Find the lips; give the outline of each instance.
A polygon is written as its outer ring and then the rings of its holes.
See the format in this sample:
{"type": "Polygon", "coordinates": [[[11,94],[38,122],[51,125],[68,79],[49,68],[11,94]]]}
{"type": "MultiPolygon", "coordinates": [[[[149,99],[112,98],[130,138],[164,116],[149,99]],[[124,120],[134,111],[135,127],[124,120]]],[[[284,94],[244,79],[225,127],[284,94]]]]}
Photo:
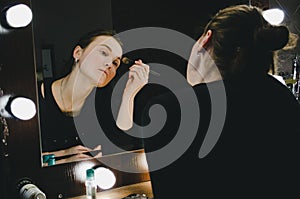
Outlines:
{"type": "Polygon", "coordinates": [[[107,76],[108,76],[108,72],[106,70],[100,69],[98,70],[102,72],[107,76]]]}

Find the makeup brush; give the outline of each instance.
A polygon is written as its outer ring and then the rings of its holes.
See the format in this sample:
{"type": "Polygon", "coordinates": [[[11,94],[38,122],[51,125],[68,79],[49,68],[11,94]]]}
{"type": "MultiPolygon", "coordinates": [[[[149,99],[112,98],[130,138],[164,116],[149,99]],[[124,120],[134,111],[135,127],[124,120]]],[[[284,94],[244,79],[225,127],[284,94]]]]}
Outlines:
{"type": "MultiPolygon", "coordinates": [[[[123,57],[122,59],[122,63],[127,64],[125,65],[130,65],[130,66],[135,64],[135,61],[130,59],[126,57],[123,57]]],[[[151,70],[150,69],[149,73],[157,77],[161,76],[160,75],[158,72],[151,70]]]]}

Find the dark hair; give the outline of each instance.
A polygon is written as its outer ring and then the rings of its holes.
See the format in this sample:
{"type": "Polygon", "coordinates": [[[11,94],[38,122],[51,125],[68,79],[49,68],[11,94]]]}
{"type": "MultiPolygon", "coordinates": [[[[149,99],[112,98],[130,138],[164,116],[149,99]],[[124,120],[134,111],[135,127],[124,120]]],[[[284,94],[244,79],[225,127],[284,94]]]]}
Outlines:
{"type": "Polygon", "coordinates": [[[116,34],[117,33],[113,30],[96,30],[89,32],[83,35],[78,41],[76,45],[76,46],[78,45],[82,48],[84,49],[85,48],[93,41],[94,41],[95,38],[99,36],[113,36],[122,46],[122,44],[119,38],[115,36],[116,34]]]}
{"type": "MultiPolygon", "coordinates": [[[[76,42],[74,47],[73,50],[76,46],[80,46],[83,49],[85,49],[89,44],[93,42],[96,37],[101,36],[111,36],[115,38],[120,44],[122,47],[122,43],[121,41],[116,35],[117,33],[113,30],[106,30],[98,29],[86,33],[80,37],[78,41],[76,42]]],[[[71,53],[69,61],[66,63],[64,71],[63,71],[61,76],[64,76],[71,72],[73,68],[75,61],[73,57],[73,53],[71,53]]]]}
{"type": "Polygon", "coordinates": [[[270,24],[263,18],[261,9],[256,7],[245,5],[234,5],[221,10],[217,13],[205,27],[204,32],[205,34],[209,29],[213,32],[211,41],[207,47],[213,47],[213,51],[212,56],[224,79],[225,78],[230,77],[242,73],[251,75],[265,73],[269,71],[269,69],[273,62],[273,51],[283,48],[287,44],[289,36],[289,30],[284,26],[273,26],[270,24]]]}
{"type": "Polygon", "coordinates": [[[291,63],[293,59],[297,56],[297,46],[300,40],[299,41],[299,37],[297,34],[290,32],[289,40],[286,46],[283,48],[275,52],[274,59],[274,69],[273,73],[278,75],[287,76],[292,73],[293,69],[293,67],[291,63]]]}

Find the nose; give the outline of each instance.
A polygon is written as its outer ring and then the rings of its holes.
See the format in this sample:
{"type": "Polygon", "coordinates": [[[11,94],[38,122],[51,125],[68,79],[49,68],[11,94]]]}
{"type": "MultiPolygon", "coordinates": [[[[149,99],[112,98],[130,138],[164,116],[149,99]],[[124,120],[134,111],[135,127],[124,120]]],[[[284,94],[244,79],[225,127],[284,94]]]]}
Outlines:
{"type": "Polygon", "coordinates": [[[110,70],[114,67],[112,67],[112,63],[108,64],[110,63],[105,63],[105,68],[109,70],[110,70]]]}
{"type": "Polygon", "coordinates": [[[112,63],[112,59],[111,58],[107,58],[104,63],[106,65],[104,66],[108,68],[111,67],[112,63]]]}

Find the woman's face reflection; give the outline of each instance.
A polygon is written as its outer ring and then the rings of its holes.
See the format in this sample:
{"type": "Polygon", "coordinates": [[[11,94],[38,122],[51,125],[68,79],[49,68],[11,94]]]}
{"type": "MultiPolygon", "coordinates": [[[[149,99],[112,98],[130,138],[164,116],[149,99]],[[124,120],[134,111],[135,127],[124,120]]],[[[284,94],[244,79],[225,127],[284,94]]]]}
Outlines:
{"type": "Polygon", "coordinates": [[[78,45],[74,51],[74,57],[80,61],[78,63],[80,72],[86,76],[88,81],[92,84],[98,87],[103,87],[107,85],[114,77],[116,75],[116,71],[120,65],[121,62],[122,50],[121,46],[117,40],[110,36],[97,36],[85,49],[81,49],[78,45]]]}

